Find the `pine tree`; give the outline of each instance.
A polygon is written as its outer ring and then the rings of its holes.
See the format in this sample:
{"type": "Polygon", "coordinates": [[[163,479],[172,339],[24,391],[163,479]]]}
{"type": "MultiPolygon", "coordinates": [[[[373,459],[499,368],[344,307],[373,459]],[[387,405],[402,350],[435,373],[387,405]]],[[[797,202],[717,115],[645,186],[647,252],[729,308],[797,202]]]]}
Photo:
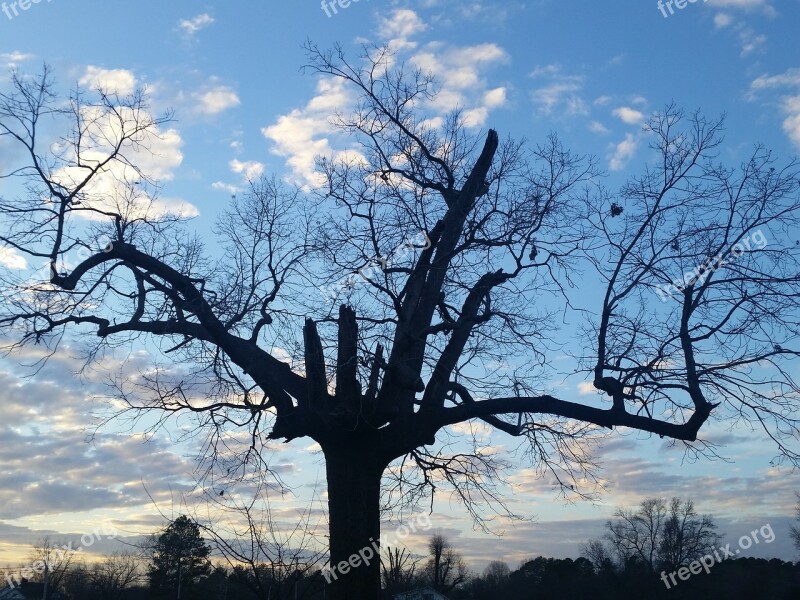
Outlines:
{"type": "Polygon", "coordinates": [[[179,516],[153,543],[149,573],[151,590],[156,597],[183,599],[189,597],[191,589],[201,578],[210,574],[211,565],[208,559],[211,550],[200,534],[200,529],[197,524],[186,516],[179,516]]]}

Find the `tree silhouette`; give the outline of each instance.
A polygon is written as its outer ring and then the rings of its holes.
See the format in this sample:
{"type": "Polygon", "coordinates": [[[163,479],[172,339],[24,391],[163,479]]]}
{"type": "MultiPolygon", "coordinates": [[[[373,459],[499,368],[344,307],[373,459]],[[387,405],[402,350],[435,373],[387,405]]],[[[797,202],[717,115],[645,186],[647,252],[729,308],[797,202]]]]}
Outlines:
{"type": "Polygon", "coordinates": [[[202,537],[198,525],[185,516],[180,516],[173,522],[155,539],[151,549],[150,563],[148,570],[151,591],[158,597],[164,597],[181,599],[191,597],[191,589],[201,578],[211,573],[211,565],[208,558],[211,550],[202,537]]]}
{"type": "Polygon", "coordinates": [[[65,541],[58,542],[49,536],[44,536],[33,545],[29,558],[29,564],[35,567],[35,575],[30,580],[43,583],[42,600],[47,600],[53,594],[62,589],[67,574],[75,558],[75,554],[78,550],[73,544],[65,541]]]}
{"type": "Polygon", "coordinates": [[[484,570],[482,578],[488,585],[499,588],[501,586],[508,580],[511,571],[507,563],[503,561],[491,561],[484,570]]]}
{"type": "Polygon", "coordinates": [[[299,581],[318,571],[324,556],[314,536],[317,527],[311,520],[311,509],[300,511],[294,517],[290,526],[284,527],[276,523],[268,502],[263,502],[269,495],[269,483],[260,478],[254,483],[251,497],[230,498],[226,500],[217,494],[211,494],[206,497],[203,510],[192,513],[194,521],[209,540],[215,555],[221,556],[233,571],[236,581],[251,591],[261,600],[291,597],[301,600],[307,597],[308,590],[298,594],[297,587],[299,581]]]}
{"type": "Polygon", "coordinates": [[[600,540],[592,540],[582,548],[582,555],[591,561],[598,573],[609,568],[613,555],[618,569],[623,569],[632,561],[645,566],[651,574],[665,569],[669,572],[714,551],[721,539],[711,515],[698,515],[692,500],[682,501],[678,498],[672,498],[669,502],[661,498],[645,498],[635,510],[617,509],[614,520],[606,522],[606,545],[600,540]]]}
{"type": "Polygon", "coordinates": [[[796,510],[795,514],[798,525],[792,525],[790,528],[790,535],[793,541],[794,546],[797,552],[800,553],[800,493],[796,492],[797,500],[796,510]]]}
{"type": "Polygon", "coordinates": [[[397,593],[409,591],[413,586],[418,560],[407,549],[387,546],[381,557],[382,587],[387,594],[392,596],[397,593]]]}
{"type": "Polygon", "coordinates": [[[524,442],[532,462],[572,495],[595,467],[582,440],[600,430],[627,427],[684,442],[690,451],[713,452],[697,435],[711,416],[740,418],[764,428],[784,458],[797,464],[798,388],[785,366],[797,354],[798,250],[791,239],[798,215],[798,164],[781,165],[761,146],[737,169],[717,163],[723,123],[668,106],[644,127],[655,159],[614,197],[602,189],[594,160],[568,152],[554,135],[534,146],[470,128],[458,110],[444,119],[428,119],[436,84],[422,72],[404,69],[386,49],[368,48],[355,64],[338,48],[326,52],[309,45],[309,69],[340,82],[359,97],[354,112],[331,117],[360,151],[318,161],[319,187],[306,195],[269,179],[253,181],[249,193],[232,201],[216,228],[220,241],[213,253],[181,226],[181,217],[157,204],[158,187],[136,163],[170,118],[151,117],[144,95],[74,94],[66,104],[56,97],[48,70],[38,80],[15,75],[11,92],[0,95],[0,136],[21,150],[19,164],[1,177],[21,182],[20,195],[0,198],[3,243],[11,256],[46,263],[45,276],[8,268],[3,275],[2,327],[21,344],[39,342],[55,349],[68,328],[97,335],[89,360],[116,346],[144,344],[164,361],[133,377],[119,376],[115,390],[135,417],[158,412],[158,425],[182,410],[198,416],[199,430],[209,433],[205,466],[234,480],[241,468],[269,469],[259,455],[269,440],[313,439],[323,449],[327,475],[331,563],[346,569],[330,586],[329,599],[378,597],[380,566],[375,560],[354,566],[350,559],[379,539],[382,489],[386,507],[411,505],[448,484],[476,518],[483,500],[501,502],[503,461],[474,441],[470,452],[454,452],[442,441],[451,426],[474,419],[524,442]],[[558,315],[573,308],[584,321],[583,352],[570,372],[584,374],[603,397],[580,401],[558,396],[546,385],[556,351],[569,341],[557,332],[558,315]],[[596,306],[575,305],[573,287],[590,288],[589,268],[601,277],[596,306]],[[43,134],[63,127],[58,144],[41,143],[43,134]],[[244,429],[250,444],[227,443],[244,429]]]}
{"type": "Polygon", "coordinates": [[[424,579],[434,590],[446,594],[465,582],[467,578],[467,568],[462,556],[455,549],[446,537],[436,534],[431,537],[428,544],[429,557],[424,570],[424,579]]]}
{"type": "Polygon", "coordinates": [[[103,600],[115,600],[121,596],[125,590],[129,588],[141,578],[139,567],[139,557],[131,553],[116,553],[105,557],[102,561],[94,565],[88,573],[88,579],[92,587],[103,600]]]}

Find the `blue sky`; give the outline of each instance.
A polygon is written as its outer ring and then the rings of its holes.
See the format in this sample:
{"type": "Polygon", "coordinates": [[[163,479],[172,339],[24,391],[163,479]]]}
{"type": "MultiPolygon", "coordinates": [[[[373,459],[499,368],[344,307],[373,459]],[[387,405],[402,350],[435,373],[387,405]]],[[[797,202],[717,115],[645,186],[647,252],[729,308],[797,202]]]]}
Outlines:
{"type": "MultiPolygon", "coordinates": [[[[646,117],[669,102],[713,116],[727,113],[727,132],[721,158],[734,166],[760,141],[785,158],[800,151],[800,0],[711,0],[692,3],[665,18],[655,2],[409,0],[405,1],[360,0],[328,17],[317,1],[231,3],[144,0],[131,6],[90,0],[52,0],[14,11],[0,12],[0,88],[7,89],[9,68],[32,72],[49,63],[61,87],[101,85],[125,92],[142,85],[150,90],[153,113],[174,109],[176,121],[165,127],[158,157],[145,164],[163,181],[162,201],[198,218],[191,224],[200,234],[209,233],[214,218],[251,177],[270,172],[300,185],[314,184],[313,158],[348,146],[327,124],[333,108],[345,110],[352,99],[343,89],[301,71],[307,39],[325,48],[338,41],[353,55],[362,42],[392,43],[404,59],[436,74],[442,84],[441,107],[463,106],[475,130],[490,128],[535,142],[555,130],[569,149],[598,156],[612,190],[652,158],[640,126],[646,117]]],[[[3,415],[0,428],[0,565],[19,560],[28,542],[44,531],[79,534],[100,520],[111,520],[126,536],[149,531],[162,523],[143,488],[163,507],[180,506],[180,494],[191,486],[193,443],[174,444],[166,435],[147,442],[106,427],[89,444],[85,430],[89,406],[100,407],[102,369],[75,378],[80,363],[64,351],[32,379],[23,379],[19,363],[37,359],[34,350],[2,363],[3,415]]],[[[728,460],[687,462],[682,449],[637,433],[616,433],[597,448],[606,489],[596,503],[563,503],[548,482],[516,459],[508,495],[512,510],[536,520],[512,525],[499,520],[503,538],[474,530],[465,510],[446,497],[437,502],[432,523],[447,533],[477,568],[493,557],[515,562],[533,555],[575,556],[579,544],[598,533],[616,506],[631,506],[647,495],[694,497],[701,511],[717,515],[732,540],[769,521],[777,538],[770,547],[753,547],[753,554],[793,557],[787,529],[800,479],[787,468],[771,465],[774,449],[755,432],[714,424],[705,432],[728,460]]],[[[302,439],[288,448],[276,447],[276,463],[297,493],[274,506],[285,519],[314,497],[314,484],[325,476],[319,456],[302,439]]],[[[489,445],[513,449],[504,438],[475,426],[472,430],[489,445]]],[[[558,382],[565,396],[587,395],[579,381],[558,382]]],[[[8,146],[0,145],[0,172],[16,161],[8,146]]],[[[424,535],[408,538],[421,550],[424,535]]]]}

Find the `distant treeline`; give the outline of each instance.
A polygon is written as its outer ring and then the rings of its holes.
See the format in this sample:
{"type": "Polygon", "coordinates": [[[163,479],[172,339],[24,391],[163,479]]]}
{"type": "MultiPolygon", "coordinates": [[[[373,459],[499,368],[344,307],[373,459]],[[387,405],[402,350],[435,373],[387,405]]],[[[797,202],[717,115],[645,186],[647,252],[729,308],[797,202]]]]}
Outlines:
{"type": "MultiPolygon", "coordinates": [[[[484,575],[470,578],[446,594],[452,600],[614,600],[670,599],[677,600],[795,600],[800,598],[800,562],[795,564],[777,559],[737,558],[719,564],[708,574],[695,575],[669,589],[643,565],[634,560],[621,572],[610,570],[598,573],[588,558],[558,559],[538,557],[527,561],[500,579],[484,575]]],[[[182,600],[262,600],[262,596],[254,590],[246,571],[217,569],[182,593],[182,600]]],[[[114,596],[108,596],[79,577],[80,573],[76,572],[64,582],[64,590],[72,600],[104,600],[112,598],[122,600],[174,599],[174,593],[158,593],[145,584],[115,591],[114,596]]],[[[324,579],[319,572],[301,574],[296,578],[282,576],[280,581],[264,581],[265,589],[271,589],[270,600],[324,600],[324,579]]]]}

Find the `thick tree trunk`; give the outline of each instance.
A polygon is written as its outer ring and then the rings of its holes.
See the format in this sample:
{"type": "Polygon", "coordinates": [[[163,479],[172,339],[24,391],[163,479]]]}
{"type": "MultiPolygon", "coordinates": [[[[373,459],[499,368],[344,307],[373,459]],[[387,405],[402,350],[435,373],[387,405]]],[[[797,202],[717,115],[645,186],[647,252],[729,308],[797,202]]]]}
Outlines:
{"type": "Polygon", "coordinates": [[[332,600],[378,600],[380,596],[380,488],[381,478],[385,465],[377,464],[367,447],[356,450],[325,450],[328,491],[330,545],[330,565],[323,572],[327,587],[327,599],[332,600]]]}

